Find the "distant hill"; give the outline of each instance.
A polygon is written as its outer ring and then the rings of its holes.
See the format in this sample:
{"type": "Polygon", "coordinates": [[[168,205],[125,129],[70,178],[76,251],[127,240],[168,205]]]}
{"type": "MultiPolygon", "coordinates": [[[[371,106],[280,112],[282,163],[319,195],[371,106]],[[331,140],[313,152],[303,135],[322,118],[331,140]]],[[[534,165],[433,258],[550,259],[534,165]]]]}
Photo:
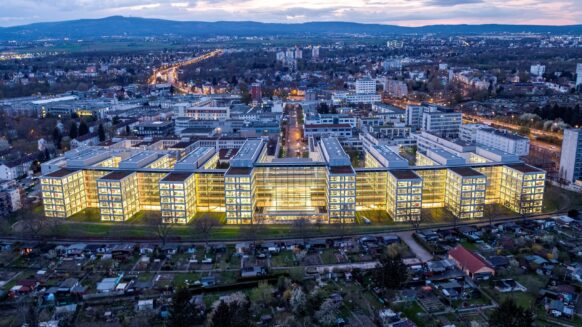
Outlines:
{"type": "Polygon", "coordinates": [[[582,25],[558,26],[526,25],[498,25],[494,24],[480,25],[434,25],[419,27],[407,27],[392,25],[349,23],[351,22],[314,22],[294,24],[263,23],[248,21],[235,22],[231,21],[208,22],[186,21],[181,21],[115,16],[99,19],[86,19],[58,22],[38,23],[12,27],[0,28],[0,40],[33,40],[47,38],[59,38],[84,39],[114,36],[132,36],[137,37],[170,35],[183,36],[200,36],[223,35],[237,36],[262,35],[282,35],[305,34],[318,35],[362,33],[373,35],[392,35],[416,33],[463,34],[498,33],[516,33],[521,32],[567,34],[582,34],[582,25]]]}

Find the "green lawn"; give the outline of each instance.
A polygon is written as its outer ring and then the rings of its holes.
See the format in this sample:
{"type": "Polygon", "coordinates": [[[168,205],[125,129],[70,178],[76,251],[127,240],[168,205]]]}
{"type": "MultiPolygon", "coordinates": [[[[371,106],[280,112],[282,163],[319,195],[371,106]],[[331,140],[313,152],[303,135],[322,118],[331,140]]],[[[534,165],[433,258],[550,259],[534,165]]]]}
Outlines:
{"type": "Polygon", "coordinates": [[[294,266],[295,264],[295,258],[292,252],[293,251],[285,250],[271,257],[271,266],[276,267],[294,266]]]}
{"type": "Polygon", "coordinates": [[[547,185],[546,186],[543,205],[544,207],[544,212],[550,212],[558,210],[565,210],[571,208],[582,208],[582,196],[578,193],[565,190],[558,187],[547,185]]]}

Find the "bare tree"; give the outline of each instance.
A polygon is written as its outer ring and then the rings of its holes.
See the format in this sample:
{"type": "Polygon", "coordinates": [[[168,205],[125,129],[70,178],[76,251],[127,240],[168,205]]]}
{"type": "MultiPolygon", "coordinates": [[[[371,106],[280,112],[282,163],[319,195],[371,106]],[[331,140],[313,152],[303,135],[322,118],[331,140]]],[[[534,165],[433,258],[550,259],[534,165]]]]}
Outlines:
{"type": "Polygon", "coordinates": [[[262,220],[260,219],[253,219],[252,223],[243,227],[245,229],[242,229],[242,237],[250,241],[251,241],[253,248],[257,247],[256,246],[256,243],[260,237],[261,232],[265,229],[265,227],[262,220]]]}
{"type": "Polygon", "coordinates": [[[195,232],[200,234],[205,243],[205,246],[208,247],[209,238],[213,229],[220,227],[220,221],[214,217],[206,215],[202,217],[195,220],[193,225],[195,232]]]}
{"type": "Polygon", "coordinates": [[[160,240],[162,243],[164,247],[171,232],[174,227],[174,223],[165,223],[160,216],[153,213],[146,213],[144,219],[145,222],[160,240]]]}
{"type": "Polygon", "coordinates": [[[310,221],[307,219],[303,218],[299,218],[299,219],[293,221],[293,223],[292,227],[296,234],[297,234],[302,238],[304,242],[306,241],[307,237],[308,228],[310,227],[310,221]]]}

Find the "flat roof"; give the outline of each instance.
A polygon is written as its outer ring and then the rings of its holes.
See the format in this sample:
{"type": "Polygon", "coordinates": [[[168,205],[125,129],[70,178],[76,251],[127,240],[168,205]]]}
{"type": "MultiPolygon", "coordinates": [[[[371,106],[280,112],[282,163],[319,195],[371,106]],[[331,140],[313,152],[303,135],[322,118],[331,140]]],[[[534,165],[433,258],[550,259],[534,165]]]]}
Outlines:
{"type": "Polygon", "coordinates": [[[486,176],[481,173],[469,167],[454,167],[448,169],[450,170],[461,176],[465,177],[480,176],[486,176]]]}
{"type": "Polygon", "coordinates": [[[382,163],[386,166],[390,166],[390,163],[397,163],[402,164],[407,166],[408,165],[408,161],[397,153],[390,149],[388,146],[384,145],[373,145],[372,147],[375,151],[373,152],[377,152],[382,158],[375,158],[384,161],[386,161],[382,163]]]}
{"type": "Polygon", "coordinates": [[[330,137],[326,138],[322,138],[320,142],[327,160],[328,164],[332,166],[345,166],[350,164],[350,158],[345,152],[339,141],[334,137],[330,137]]]}
{"type": "Polygon", "coordinates": [[[236,155],[232,158],[231,165],[237,167],[252,167],[252,166],[258,157],[263,147],[263,139],[247,139],[243,145],[239,150],[236,155]]]}
{"type": "Polygon", "coordinates": [[[329,171],[333,174],[353,174],[355,173],[351,166],[333,166],[329,168],[329,171]]]}
{"type": "Polygon", "coordinates": [[[78,170],[66,169],[62,169],[55,171],[44,176],[47,177],[53,177],[58,178],[66,176],[77,171],[78,170]]]}
{"type": "Polygon", "coordinates": [[[194,141],[182,141],[177,143],[172,146],[168,147],[171,148],[182,149],[187,147],[194,143],[194,141]]]}
{"type": "Polygon", "coordinates": [[[535,167],[523,163],[519,163],[517,164],[513,164],[505,165],[508,167],[521,172],[524,173],[539,173],[544,172],[544,171],[535,167]]]}
{"type": "Polygon", "coordinates": [[[236,167],[230,167],[225,174],[226,175],[250,175],[251,171],[252,173],[252,168],[236,167]]]}
{"type": "Polygon", "coordinates": [[[172,172],[168,174],[160,181],[167,182],[181,182],[186,180],[191,176],[194,174],[191,172],[172,172]]]}
{"type": "Polygon", "coordinates": [[[136,172],[134,171],[113,171],[115,172],[108,173],[108,174],[101,177],[100,180],[120,180],[131,175],[132,174],[136,172]]]}
{"type": "Polygon", "coordinates": [[[420,179],[420,177],[415,173],[411,170],[392,170],[388,172],[398,179],[420,179]]]}

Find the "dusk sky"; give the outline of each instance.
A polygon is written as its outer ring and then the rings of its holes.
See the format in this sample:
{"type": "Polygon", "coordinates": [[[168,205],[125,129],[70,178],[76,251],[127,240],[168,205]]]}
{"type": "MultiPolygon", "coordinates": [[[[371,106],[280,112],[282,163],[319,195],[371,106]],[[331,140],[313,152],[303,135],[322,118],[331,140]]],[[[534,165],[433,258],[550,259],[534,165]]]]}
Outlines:
{"type": "Polygon", "coordinates": [[[204,0],[173,0],[169,1],[159,0],[1,0],[0,26],[9,26],[26,24],[36,22],[66,20],[84,18],[98,18],[115,15],[147,17],[177,20],[197,20],[206,21],[229,20],[248,20],[266,22],[294,23],[310,21],[346,21],[417,26],[435,24],[456,24],[460,23],[475,24],[491,23],[561,25],[582,23],[582,0],[576,0],[204,0]]]}

